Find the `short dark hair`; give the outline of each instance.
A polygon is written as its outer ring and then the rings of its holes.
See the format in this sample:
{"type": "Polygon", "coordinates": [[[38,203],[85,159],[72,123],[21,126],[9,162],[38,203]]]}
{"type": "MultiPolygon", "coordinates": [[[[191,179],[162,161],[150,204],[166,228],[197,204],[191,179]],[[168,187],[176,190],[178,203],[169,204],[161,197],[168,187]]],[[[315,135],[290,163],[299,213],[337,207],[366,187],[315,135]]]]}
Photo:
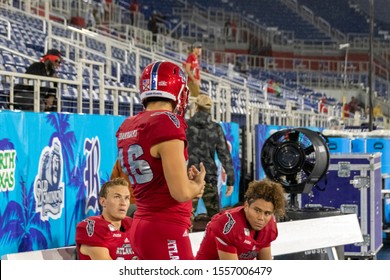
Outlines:
{"type": "Polygon", "coordinates": [[[256,180],[251,182],[245,194],[245,199],[249,205],[253,202],[258,199],[263,199],[268,202],[272,203],[274,207],[274,211],[276,216],[283,216],[285,212],[286,201],[285,197],[285,193],[284,189],[280,183],[275,182],[268,179],[265,179],[257,181],[256,180]]]}
{"type": "Polygon", "coordinates": [[[115,186],[119,185],[128,187],[128,183],[124,178],[120,177],[113,179],[109,181],[108,181],[102,185],[101,190],[100,188],[99,196],[102,197],[106,198],[107,197],[108,189],[115,186]]]}
{"type": "Polygon", "coordinates": [[[172,100],[167,98],[159,97],[147,97],[149,98],[145,98],[142,103],[145,108],[147,107],[148,103],[160,101],[166,102],[170,102],[172,105],[173,109],[175,109],[175,101],[172,100]]]}

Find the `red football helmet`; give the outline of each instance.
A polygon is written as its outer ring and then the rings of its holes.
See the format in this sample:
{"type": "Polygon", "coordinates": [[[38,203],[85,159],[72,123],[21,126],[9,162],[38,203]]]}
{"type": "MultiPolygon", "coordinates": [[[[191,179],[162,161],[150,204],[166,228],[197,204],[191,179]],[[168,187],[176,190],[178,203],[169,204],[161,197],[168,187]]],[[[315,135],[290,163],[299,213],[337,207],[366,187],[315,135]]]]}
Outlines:
{"type": "Polygon", "coordinates": [[[140,95],[142,103],[148,98],[153,97],[157,97],[169,99],[174,101],[176,106],[174,110],[176,114],[184,116],[188,101],[188,90],[186,84],[186,78],[182,69],[177,65],[171,62],[165,61],[158,61],[148,65],[143,71],[140,78],[140,95]]]}

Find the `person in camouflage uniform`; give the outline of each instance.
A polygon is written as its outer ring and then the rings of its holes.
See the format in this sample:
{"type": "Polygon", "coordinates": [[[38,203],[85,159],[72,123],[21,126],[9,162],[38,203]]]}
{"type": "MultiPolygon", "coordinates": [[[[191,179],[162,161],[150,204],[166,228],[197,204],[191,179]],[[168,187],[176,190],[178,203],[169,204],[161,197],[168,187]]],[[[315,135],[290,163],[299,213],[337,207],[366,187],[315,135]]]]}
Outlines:
{"type": "MultiPolygon", "coordinates": [[[[188,127],[186,131],[186,135],[188,143],[188,166],[194,165],[198,167],[202,161],[206,169],[206,175],[205,179],[206,183],[203,196],[202,196],[207,212],[209,218],[220,212],[218,188],[218,168],[215,161],[215,151],[227,175],[227,185],[226,196],[230,196],[233,191],[234,179],[234,171],[232,159],[226,138],[222,128],[219,124],[213,121],[211,115],[212,99],[204,94],[200,94],[196,100],[196,113],[187,122],[188,127]]],[[[193,218],[198,205],[198,199],[193,199],[193,218]]]]}

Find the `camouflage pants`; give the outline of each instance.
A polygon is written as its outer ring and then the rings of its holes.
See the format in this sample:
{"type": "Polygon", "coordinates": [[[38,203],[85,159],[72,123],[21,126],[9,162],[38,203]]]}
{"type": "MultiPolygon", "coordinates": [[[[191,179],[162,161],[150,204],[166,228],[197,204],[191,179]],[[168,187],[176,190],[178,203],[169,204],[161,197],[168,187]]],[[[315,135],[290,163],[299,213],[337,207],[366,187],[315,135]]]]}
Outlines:
{"type": "MultiPolygon", "coordinates": [[[[211,218],[220,211],[219,201],[219,197],[218,188],[216,184],[206,183],[204,191],[202,198],[205,205],[208,217],[211,218]]],[[[192,206],[193,210],[192,215],[192,221],[194,220],[195,216],[194,216],[198,206],[198,199],[193,199],[192,206]]]]}
{"type": "Polygon", "coordinates": [[[200,86],[196,85],[193,81],[189,81],[187,84],[188,87],[190,92],[190,96],[195,97],[197,97],[200,93],[200,86]]]}

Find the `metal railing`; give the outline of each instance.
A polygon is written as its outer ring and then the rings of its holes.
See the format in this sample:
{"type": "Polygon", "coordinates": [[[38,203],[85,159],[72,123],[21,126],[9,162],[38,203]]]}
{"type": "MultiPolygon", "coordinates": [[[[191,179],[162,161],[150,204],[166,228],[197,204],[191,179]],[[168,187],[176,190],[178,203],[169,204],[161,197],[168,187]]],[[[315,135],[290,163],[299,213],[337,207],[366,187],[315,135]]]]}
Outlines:
{"type": "MultiPolygon", "coordinates": [[[[129,88],[112,85],[105,85],[103,80],[97,88],[90,85],[83,84],[82,79],[72,80],[56,78],[4,71],[0,71],[2,89],[0,92],[0,108],[13,110],[19,104],[14,100],[17,94],[25,94],[25,101],[33,103],[34,112],[38,112],[42,111],[41,105],[44,101],[42,87],[51,87],[56,90],[56,112],[80,113],[95,114],[109,114],[116,115],[120,114],[119,106],[126,106],[121,112],[127,112],[127,115],[134,115],[134,110],[137,91],[133,88],[129,88]],[[19,93],[15,90],[15,85],[30,85],[33,91],[26,91],[19,93]],[[127,102],[122,102],[124,98],[127,102]]],[[[88,61],[82,62],[88,64],[88,61]]]]}

